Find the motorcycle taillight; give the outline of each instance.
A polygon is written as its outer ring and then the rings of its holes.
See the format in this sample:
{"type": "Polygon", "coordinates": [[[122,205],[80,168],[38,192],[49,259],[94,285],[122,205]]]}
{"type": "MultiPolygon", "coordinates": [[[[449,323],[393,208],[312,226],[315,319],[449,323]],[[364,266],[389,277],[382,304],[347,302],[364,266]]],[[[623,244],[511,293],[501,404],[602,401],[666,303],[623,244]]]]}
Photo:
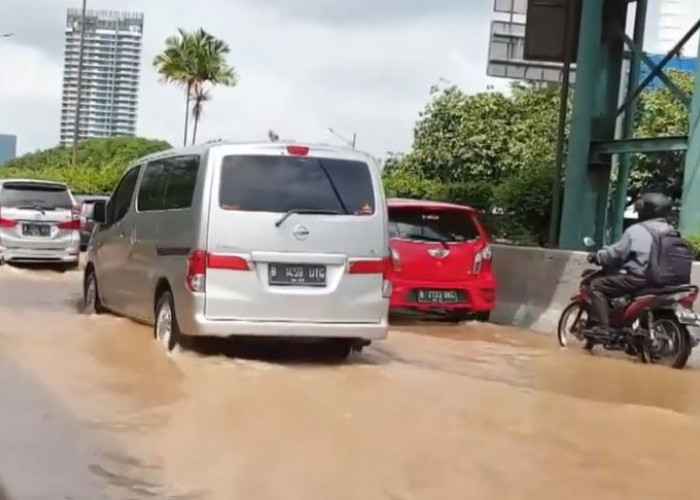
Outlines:
{"type": "Polygon", "coordinates": [[[679,302],[682,306],[688,309],[693,309],[694,304],[697,298],[697,292],[691,292],[693,293],[689,293],[682,298],[679,302]]]}

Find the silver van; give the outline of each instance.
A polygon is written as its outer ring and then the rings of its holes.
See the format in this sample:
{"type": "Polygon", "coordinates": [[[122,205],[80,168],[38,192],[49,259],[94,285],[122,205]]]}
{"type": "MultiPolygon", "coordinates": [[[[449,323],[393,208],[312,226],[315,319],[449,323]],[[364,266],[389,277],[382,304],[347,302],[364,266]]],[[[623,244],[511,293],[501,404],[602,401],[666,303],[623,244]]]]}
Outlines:
{"type": "Polygon", "coordinates": [[[92,210],[96,226],[89,245],[84,280],[85,311],[101,312],[106,309],[154,325],[154,336],[169,352],[177,345],[180,335],[205,336],[270,336],[333,339],[332,346],[342,355],[387,336],[390,287],[387,274],[392,263],[388,241],[387,214],[378,166],[370,156],[350,150],[330,147],[275,143],[241,144],[215,143],[150,155],[128,169],[107,203],[98,201],[92,210]]]}
{"type": "Polygon", "coordinates": [[[11,263],[58,263],[66,268],[77,268],[79,262],[81,218],[79,209],[71,192],[65,184],[54,182],[16,179],[18,180],[0,180],[0,261],[11,263]]]}

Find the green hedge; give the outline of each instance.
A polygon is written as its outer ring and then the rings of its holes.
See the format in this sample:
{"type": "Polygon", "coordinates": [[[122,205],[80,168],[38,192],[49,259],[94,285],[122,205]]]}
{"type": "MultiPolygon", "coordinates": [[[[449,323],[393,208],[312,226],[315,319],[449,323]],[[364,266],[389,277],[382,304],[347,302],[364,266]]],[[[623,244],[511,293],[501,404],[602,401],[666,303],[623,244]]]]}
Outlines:
{"type": "Polygon", "coordinates": [[[72,166],[72,149],[61,146],[23,156],[5,163],[0,169],[0,178],[21,178],[51,180],[67,183],[75,193],[88,194],[110,193],[128,165],[142,156],[171,148],[170,144],[165,141],[126,137],[103,139],[92,139],[83,141],[79,144],[77,162],[76,166],[72,166]]]}

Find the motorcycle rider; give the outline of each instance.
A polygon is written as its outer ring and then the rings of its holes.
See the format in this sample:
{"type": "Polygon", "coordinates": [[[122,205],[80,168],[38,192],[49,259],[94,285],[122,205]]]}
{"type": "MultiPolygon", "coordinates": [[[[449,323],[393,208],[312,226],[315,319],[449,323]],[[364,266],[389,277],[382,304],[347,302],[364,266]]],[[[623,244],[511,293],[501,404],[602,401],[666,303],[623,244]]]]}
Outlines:
{"type": "Polygon", "coordinates": [[[672,201],[668,196],[657,192],[646,192],[635,203],[635,210],[638,215],[638,222],[632,225],[624,232],[620,241],[589,255],[588,261],[619,273],[594,279],[590,284],[591,298],[592,302],[589,333],[595,335],[609,335],[609,300],[630,295],[637,291],[648,287],[646,272],[653,243],[652,233],[645,226],[656,232],[664,232],[672,229],[667,220],[672,208],[672,201]]]}

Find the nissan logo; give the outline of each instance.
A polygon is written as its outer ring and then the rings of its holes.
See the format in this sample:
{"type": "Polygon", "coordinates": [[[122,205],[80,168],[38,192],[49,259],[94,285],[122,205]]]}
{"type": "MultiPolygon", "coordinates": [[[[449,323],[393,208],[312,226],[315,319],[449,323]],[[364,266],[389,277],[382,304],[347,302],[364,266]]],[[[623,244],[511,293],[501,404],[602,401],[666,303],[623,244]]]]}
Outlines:
{"type": "Polygon", "coordinates": [[[302,226],[298,226],[294,229],[293,233],[295,237],[299,240],[304,240],[308,237],[310,233],[308,229],[306,227],[302,226]]]}

